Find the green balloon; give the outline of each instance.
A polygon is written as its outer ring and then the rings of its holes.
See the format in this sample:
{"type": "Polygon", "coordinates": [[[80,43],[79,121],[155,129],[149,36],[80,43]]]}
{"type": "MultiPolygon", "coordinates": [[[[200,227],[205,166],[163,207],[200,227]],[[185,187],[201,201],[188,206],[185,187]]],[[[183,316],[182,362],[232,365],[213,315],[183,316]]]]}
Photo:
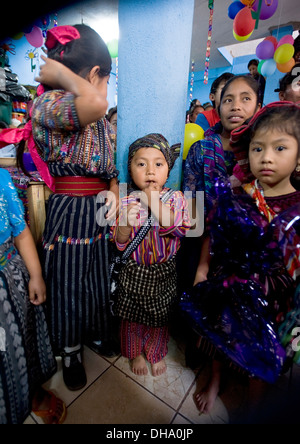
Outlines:
{"type": "Polygon", "coordinates": [[[114,58],[118,57],[118,39],[114,39],[108,42],[107,43],[107,47],[111,57],[114,58]]]}
{"type": "Polygon", "coordinates": [[[261,74],[261,70],[263,63],[264,65],[265,60],[261,60],[258,65],[257,70],[259,74],[261,74]]]}

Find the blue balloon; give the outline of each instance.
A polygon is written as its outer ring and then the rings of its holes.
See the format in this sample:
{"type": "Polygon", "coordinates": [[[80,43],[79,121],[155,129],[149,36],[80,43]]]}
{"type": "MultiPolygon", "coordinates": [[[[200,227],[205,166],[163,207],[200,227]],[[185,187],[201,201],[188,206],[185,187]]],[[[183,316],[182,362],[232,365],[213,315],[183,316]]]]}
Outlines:
{"type": "Polygon", "coordinates": [[[231,3],[231,4],[228,8],[228,14],[229,18],[233,20],[239,11],[245,7],[245,5],[238,0],[231,3]]]}

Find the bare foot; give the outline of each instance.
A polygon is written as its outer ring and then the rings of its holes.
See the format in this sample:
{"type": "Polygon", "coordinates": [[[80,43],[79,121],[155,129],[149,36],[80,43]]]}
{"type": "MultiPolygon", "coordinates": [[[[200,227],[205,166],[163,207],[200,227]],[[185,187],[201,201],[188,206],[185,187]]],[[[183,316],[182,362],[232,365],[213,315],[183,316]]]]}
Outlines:
{"type": "Polygon", "coordinates": [[[166,367],[167,369],[164,359],[163,359],[157,363],[153,364],[151,364],[152,371],[152,375],[154,376],[158,376],[166,372],[166,367]]]}
{"type": "Polygon", "coordinates": [[[210,413],[213,407],[218,394],[219,389],[215,389],[209,385],[207,388],[199,392],[196,396],[196,403],[197,407],[201,413],[210,413]]]}
{"type": "Polygon", "coordinates": [[[221,369],[220,361],[213,361],[212,368],[212,374],[209,382],[207,386],[197,394],[195,398],[197,407],[201,413],[208,413],[212,410],[220,389],[221,369]]]}
{"type": "Polygon", "coordinates": [[[149,372],[148,371],[147,365],[145,359],[142,355],[140,355],[138,356],[132,360],[131,364],[131,368],[134,374],[139,375],[145,375],[149,372]]]}

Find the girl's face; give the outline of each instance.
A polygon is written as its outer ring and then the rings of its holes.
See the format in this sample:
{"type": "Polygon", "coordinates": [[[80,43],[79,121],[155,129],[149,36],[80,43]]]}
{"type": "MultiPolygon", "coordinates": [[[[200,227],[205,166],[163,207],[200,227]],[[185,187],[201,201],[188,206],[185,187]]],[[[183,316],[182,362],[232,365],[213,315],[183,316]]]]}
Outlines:
{"type": "Polygon", "coordinates": [[[290,193],[294,190],[290,182],[290,177],[300,160],[298,143],[296,138],[276,129],[267,130],[262,127],[256,131],[249,145],[249,160],[251,172],[259,181],[267,195],[278,195],[290,193]]]}
{"type": "Polygon", "coordinates": [[[260,107],[261,106],[257,106],[257,96],[256,94],[244,79],[239,78],[232,82],[228,87],[222,99],[220,106],[221,121],[225,132],[229,133],[234,129],[242,125],[247,119],[251,118],[260,107]]]}
{"type": "Polygon", "coordinates": [[[143,190],[149,187],[161,191],[167,180],[169,170],[167,162],[162,152],[155,148],[149,148],[141,148],[137,151],[133,157],[131,164],[131,176],[136,186],[141,190],[143,190]]]}

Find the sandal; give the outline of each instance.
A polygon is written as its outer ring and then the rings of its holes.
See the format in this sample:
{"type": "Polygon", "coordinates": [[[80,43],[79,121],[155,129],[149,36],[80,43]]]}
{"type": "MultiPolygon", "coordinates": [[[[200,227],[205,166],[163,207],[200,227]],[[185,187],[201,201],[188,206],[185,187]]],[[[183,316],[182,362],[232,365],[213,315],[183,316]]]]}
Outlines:
{"type": "Polygon", "coordinates": [[[52,392],[48,391],[47,390],[47,394],[50,395],[50,408],[47,410],[33,410],[33,413],[37,416],[43,418],[47,418],[52,419],[50,423],[51,424],[62,424],[64,421],[66,417],[67,411],[65,403],[59,398],[55,396],[52,392]]]}

